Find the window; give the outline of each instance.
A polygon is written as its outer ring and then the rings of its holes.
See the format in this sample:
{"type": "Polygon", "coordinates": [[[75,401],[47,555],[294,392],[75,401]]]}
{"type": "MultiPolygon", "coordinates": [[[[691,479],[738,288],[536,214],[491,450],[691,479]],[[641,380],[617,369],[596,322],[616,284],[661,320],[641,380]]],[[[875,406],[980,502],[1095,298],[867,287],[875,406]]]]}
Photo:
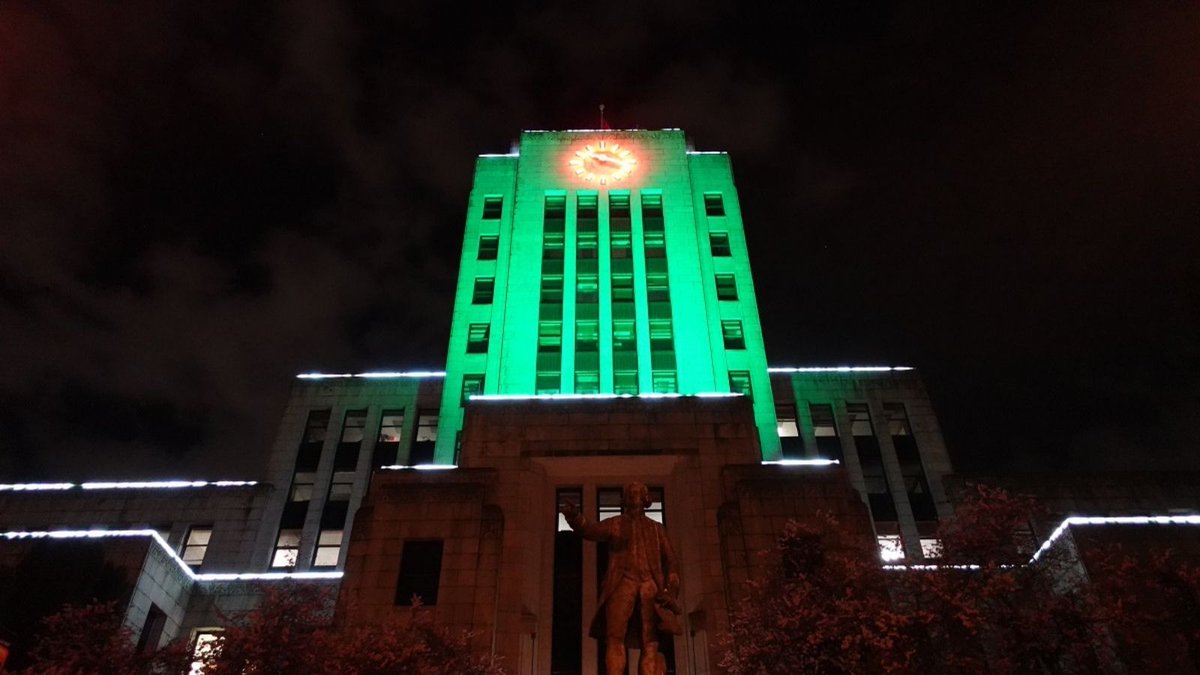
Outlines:
{"type": "Polygon", "coordinates": [[[579,394],[594,394],[599,393],[599,372],[592,370],[585,371],[577,371],[575,375],[575,392],[579,394]]]}
{"type": "Polygon", "coordinates": [[[647,191],[642,194],[641,200],[642,207],[643,231],[649,233],[657,232],[661,233],[664,229],[662,197],[661,192],[651,192],[647,191]]]}
{"type": "Polygon", "coordinates": [[[188,675],[202,675],[207,671],[206,664],[217,648],[222,637],[223,629],[215,628],[209,628],[195,631],[192,643],[191,655],[192,659],[188,675]]]}
{"type": "Polygon", "coordinates": [[[335,471],[331,479],[329,494],[326,501],[349,501],[352,494],[355,475],[354,471],[335,471]]]}
{"type": "Polygon", "coordinates": [[[716,284],[717,299],[723,301],[734,301],[738,300],[738,295],[735,276],[731,274],[719,274],[715,276],[716,284]]]}
{"type": "Polygon", "coordinates": [[[327,433],[330,416],[330,410],[313,410],[309,412],[301,443],[298,451],[296,466],[296,471],[315,471],[318,466],[322,449],[327,433]]]}
{"type": "Polygon", "coordinates": [[[612,278],[612,298],[614,303],[620,303],[625,302],[632,303],[634,299],[634,287],[632,274],[614,274],[612,278]]]}
{"type": "MultiPolygon", "coordinates": [[[[624,509],[623,488],[599,488],[597,492],[597,519],[601,520],[622,514],[624,509]]],[[[649,486],[647,487],[651,502],[650,506],[644,509],[645,515],[651,519],[665,525],[664,492],[662,487],[649,486]]]]}
{"type": "Polygon", "coordinates": [[[474,281],[472,300],[472,304],[491,304],[493,299],[494,289],[494,278],[490,277],[478,277],[474,281]]]}
{"type": "Polygon", "coordinates": [[[722,334],[725,348],[729,350],[744,350],[746,346],[743,331],[743,326],[741,320],[721,320],[722,334]]]}
{"type": "Polygon", "coordinates": [[[870,510],[875,521],[897,521],[897,514],[894,500],[889,487],[878,440],[874,434],[868,405],[864,403],[846,403],[847,410],[852,434],[862,470],[870,510]]]}
{"type": "Polygon", "coordinates": [[[706,216],[711,217],[724,217],[725,213],[722,194],[718,192],[706,192],[703,196],[706,216]]]}
{"type": "Polygon", "coordinates": [[[598,193],[594,192],[580,192],[577,196],[577,229],[580,234],[595,233],[598,225],[598,193]]]}
{"type": "Polygon", "coordinates": [[[893,562],[903,560],[905,556],[900,535],[895,534],[879,534],[877,538],[881,559],[885,562],[893,562]]]}
{"type": "Polygon", "coordinates": [[[503,197],[499,195],[486,195],[484,199],[482,217],[485,220],[493,220],[500,219],[502,213],[503,203],[503,197]]]}
{"type": "Polygon", "coordinates": [[[471,396],[483,393],[484,385],[484,374],[465,374],[463,378],[461,396],[461,400],[464,404],[469,400],[471,396]]]}
{"type": "Polygon", "coordinates": [[[294,476],[289,497],[289,502],[307,502],[311,500],[313,494],[316,474],[313,472],[296,472],[294,476]]]}
{"type": "Polygon", "coordinates": [[[142,654],[150,654],[157,650],[166,623],[167,615],[155,604],[151,604],[135,647],[136,652],[142,654]]]}
{"type": "Polygon", "coordinates": [[[781,450],[784,458],[798,458],[804,455],[803,441],[800,435],[795,404],[778,402],[776,404],[777,433],[781,442],[781,450]]]}
{"type": "Polygon", "coordinates": [[[341,438],[336,452],[334,464],[336,470],[348,470],[352,471],[356,468],[362,441],[365,435],[365,426],[367,413],[366,409],[347,411],[344,420],[341,438]]]}
{"type": "Polygon", "coordinates": [[[630,204],[630,196],[628,192],[613,192],[609,194],[610,212],[610,228],[613,233],[623,232],[628,233],[631,229],[630,204]]]}
{"type": "Polygon", "coordinates": [[[888,429],[900,468],[907,495],[914,517],[918,521],[936,521],[938,517],[934,500],[927,479],[918,448],[910,427],[904,404],[900,402],[884,402],[883,407],[888,429]]]}
{"type": "Polygon", "coordinates": [[[297,564],[300,545],[301,529],[281,529],[278,536],[271,563],[271,568],[294,568],[297,564]]]}
{"type": "Polygon", "coordinates": [[[563,301],[563,277],[559,275],[551,275],[541,277],[541,304],[561,304],[563,301]]]}
{"type": "Polygon", "coordinates": [[[839,438],[832,405],[828,404],[810,404],[809,407],[818,454],[823,458],[841,460],[843,456],[841,442],[839,438]]]}
{"type": "Polygon", "coordinates": [[[921,537],[919,541],[923,557],[927,559],[937,559],[942,557],[943,553],[943,548],[941,540],[935,537],[921,537]]]}
{"type": "Polygon", "coordinates": [[[413,465],[432,463],[437,437],[438,411],[434,409],[421,409],[418,413],[418,423],[412,451],[409,462],[413,465]]]}
{"type": "Polygon", "coordinates": [[[414,596],[419,597],[422,605],[433,606],[437,604],[444,542],[440,540],[430,541],[417,541],[409,540],[404,543],[394,603],[399,606],[412,606],[414,596]]]}
{"type": "Polygon", "coordinates": [[[675,371],[654,370],[651,374],[652,383],[652,389],[654,393],[677,393],[677,380],[675,371]]]}
{"type": "Polygon", "coordinates": [[[490,328],[489,324],[483,323],[473,323],[468,326],[467,346],[466,351],[469,354],[481,354],[487,352],[490,332],[490,328]]]}
{"type": "Polygon", "coordinates": [[[637,395],[639,388],[637,374],[636,370],[622,370],[614,372],[614,392],[619,395],[637,395]]]}
{"type": "Polygon", "coordinates": [[[385,409],[382,414],[379,433],[374,452],[373,467],[397,465],[399,462],[399,449],[403,433],[404,413],[403,409],[385,409]]]}
{"type": "Polygon", "coordinates": [[[752,400],[752,394],[750,374],[748,371],[729,371],[729,378],[730,392],[739,393],[752,400]]]}
{"type": "Polygon", "coordinates": [[[498,236],[481,236],[479,242],[477,259],[481,261],[489,261],[497,259],[498,249],[498,236]]]}
{"type": "Polygon", "coordinates": [[[711,232],[710,238],[711,253],[713,257],[727,257],[731,256],[731,251],[728,233],[724,232],[711,232]]]}
{"type": "Polygon", "coordinates": [[[205,526],[193,526],[187,532],[181,552],[181,557],[185,563],[193,567],[198,567],[203,564],[211,537],[212,528],[209,524],[205,526]]]}
{"type": "Polygon", "coordinates": [[[343,530],[322,530],[319,534],[312,567],[334,567],[338,564],[343,535],[343,530]]]}

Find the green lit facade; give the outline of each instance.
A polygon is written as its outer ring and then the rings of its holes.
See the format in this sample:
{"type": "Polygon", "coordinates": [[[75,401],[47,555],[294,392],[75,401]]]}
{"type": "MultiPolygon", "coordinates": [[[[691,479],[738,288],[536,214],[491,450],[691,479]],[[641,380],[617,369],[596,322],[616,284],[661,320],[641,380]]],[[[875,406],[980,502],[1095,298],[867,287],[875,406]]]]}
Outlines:
{"type": "Polygon", "coordinates": [[[618,394],[739,392],[751,396],[764,459],[778,458],[780,445],[758,311],[739,204],[727,153],[689,151],[683,131],[605,131],[523,132],[516,153],[479,156],[469,202],[449,345],[435,463],[453,464],[466,401],[471,394],[618,394]],[[571,161],[583,147],[598,147],[601,142],[624,149],[636,163],[627,176],[604,176],[605,158],[597,164],[599,175],[582,173],[571,161]]]}

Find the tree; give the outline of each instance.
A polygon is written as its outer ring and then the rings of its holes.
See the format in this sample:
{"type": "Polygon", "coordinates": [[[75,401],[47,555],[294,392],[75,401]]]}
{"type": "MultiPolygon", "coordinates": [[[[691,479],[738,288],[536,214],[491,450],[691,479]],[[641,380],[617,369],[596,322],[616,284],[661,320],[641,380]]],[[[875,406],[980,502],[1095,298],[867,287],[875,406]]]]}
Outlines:
{"type": "Polygon", "coordinates": [[[123,605],[115,601],[77,606],[68,605],[41,621],[29,667],[22,672],[41,675],[125,675],[132,673],[180,673],[186,670],[186,646],[181,644],[150,651],[137,651],[132,631],[123,623],[123,605]]]}
{"type": "Polygon", "coordinates": [[[790,523],[779,539],[766,575],[747,584],[746,595],[732,610],[724,665],[732,675],[757,675],[780,672],[832,673],[963,673],[1194,672],[1200,660],[1200,568],[1171,550],[1134,554],[1102,541],[1082,549],[1064,545],[1051,548],[1030,565],[1033,540],[1029,526],[1040,514],[1035,500],[976,485],[957,506],[955,515],[940,527],[943,554],[937,565],[885,570],[868,542],[840,542],[835,521],[823,515],[808,523],[790,523]]]}
{"type": "Polygon", "coordinates": [[[486,655],[478,653],[470,644],[471,635],[433,625],[431,613],[416,605],[406,617],[367,626],[346,626],[332,622],[332,591],[317,586],[298,584],[284,584],[265,588],[261,600],[255,608],[230,622],[205,660],[204,673],[211,675],[254,673],[276,673],[326,675],[366,675],[401,674],[424,675],[503,675],[503,670],[486,655]]]}
{"type": "Polygon", "coordinates": [[[812,673],[817,674],[917,672],[920,668],[919,628],[930,620],[924,613],[897,611],[893,606],[877,553],[860,542],[846,540],[839,532],[837,520],[827,514],[819,514],[811,523],[789,522],[772,553],[767,576],[747,582],[747,595],[733,607],[730,617],[730,632],[725,641],[727,651],[721,665],[732,675],[760,675],[770,673],[812,673]]]}

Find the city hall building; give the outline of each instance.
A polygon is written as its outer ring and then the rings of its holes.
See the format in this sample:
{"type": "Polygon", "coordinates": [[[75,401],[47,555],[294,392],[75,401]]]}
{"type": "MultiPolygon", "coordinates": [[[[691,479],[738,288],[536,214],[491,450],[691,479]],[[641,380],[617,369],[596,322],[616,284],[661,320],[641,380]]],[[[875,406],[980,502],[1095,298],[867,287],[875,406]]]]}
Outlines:
{"type": "Polygon", "coordinates": [[[62,550],[88,555],[125,581],[129,602],[127,621],[148,645],[220,630],[220,616],[254,604],[256,588],[283,578],[338,587],[340,617],[361,624],[406,614],[416,595],[441,624],[473,630],[479,648],[497,653],[514,673],[597,673],[603,649],[585,635],[606,563],[605,549],[580,541],[556,512],[569,499],[593,520],[621,513],[621,486],[635,479],[649,485],[655,501],[648,514],[664,523],[681,561],[682,635],[664,647],[673,673],[719,673],[718,636],[726,629],[728,609],[787,520],[830,510],[848,528],[877,539],[883,561],[920,561],[936,553],[935,526],[950,511],[944,486],[951,467],[934,412],[916,371],[904,366],[772,367],[764,344],[741,210],[727,153],[694,151],[681,130],[524,131],[513,153],[479,156],[468,207],[445,371],[298,375],[269,457],[267,474],[222,482],[0,484],[0,569],[13,576],[62,550]]]}

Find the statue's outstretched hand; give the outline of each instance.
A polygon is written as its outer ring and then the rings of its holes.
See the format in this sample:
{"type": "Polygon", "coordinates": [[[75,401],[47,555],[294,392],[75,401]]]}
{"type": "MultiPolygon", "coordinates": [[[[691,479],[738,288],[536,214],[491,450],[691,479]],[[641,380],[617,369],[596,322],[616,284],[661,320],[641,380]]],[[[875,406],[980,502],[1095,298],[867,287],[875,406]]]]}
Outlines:
{"type": "Polygon", "coordinates": [[[579,515],[578,506],[570,499],[564,499],[559,506],[559,512],[569,521],[571,521],[579,515]]]}

